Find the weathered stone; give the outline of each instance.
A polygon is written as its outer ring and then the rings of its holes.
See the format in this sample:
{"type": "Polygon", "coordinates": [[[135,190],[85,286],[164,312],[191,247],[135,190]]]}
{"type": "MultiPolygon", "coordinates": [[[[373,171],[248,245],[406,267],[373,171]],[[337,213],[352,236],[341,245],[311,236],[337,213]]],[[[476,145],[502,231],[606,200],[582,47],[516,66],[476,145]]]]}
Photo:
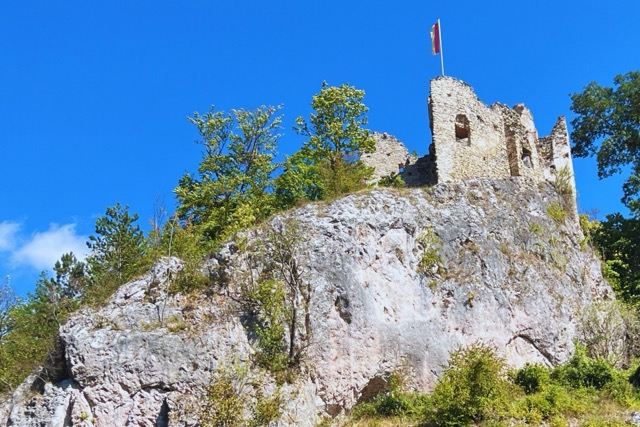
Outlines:
{"type": "Polygon", "coordinates": [[[466,84],[447,77],[433,80],[430,104],[434,142],[430,155],[416,161],[395,137],[376,135],[380,152],[366,159],[378,164],[378,178],[404,165],[402,176],[409,186],[438,181],[437,186],[400,191],[378,190],[350,195],[329,204],[315,203],[280,215],[223,247],[202,266],[215,283],[206,295],[170,295],[167,290],[183,266],[177,258],[163,258],[144,276],[121,287],[103,309],[78,311],[59,330],[65,357],[57,371],[69,377],[44,383],[33,375],[0,405],[0,426],[196,426],[200,409],[208,403],[204,392],[220,372],[244,372],[238,381],[246,403],[255,402],[259,393],[268,397],[277,391],[275,378],[253,363],[257,349],[250,312],[240,303],[243,286],[262,275],[270,250],[253,250],[269,241],[270,231],[297,224],[301,244],[294,256],[308,295],[298,312],[296,338],[303,356],[296,380],[279,388],[284,403],[281,426],[312,426],[324,416],[338,416],[383,390],[390,374],[400,370],[407,374],[408,385],[423,392],[432,389],[452,351],[479,341],[494,346],[514,368],[533,361],[552,366],[566,361],[573,353],[579,313],[599,299],[612,297],[612,290],[602,279],[599,261],[590,248],[581,246],[584,237],[574,214],[559,224],[547,215],[547,206],[567,198],[551,185],[554,170],[572,166],[563,118],[547,138],[538,138],[531,113],[522,105],[485,107],[466,84]]]}
{"type": "Polygon", "coordinates": [[[407,149],[402,143],[394,137],[385,133],[374,133],[372,135],[376,142],[375,151],[371,153],[362,153],[361,160],[367,165],[374,168],[373,181],[377,181],[381,178],[393,174],[397,174],[399,170],[403,168],[411,159],[407,149]]]}
{"type": "Polygon", "coordinates": [[[488,106],[478,99],[470,85],[451,77],[439,77],[431,81],[431,90],[428,101],[432,140],[428,155],[418,159],[409,156],[404,145],[393,137],[386,134],[374,133],[377,152],[363,155],[361,159],[366,164],[376,168],[373,180],[398,172],[409,187],[457,181],[481,177],[494,178],[505,178],[513,176],[526,176],[538,181],[555,182],[557,172],[563,169],[567,170],[568,183],[575,197],[575,185],[568,134],[564,117],[560,117],[549,136],[539,139],[531,111],[522,104],[515,105],[513,109],[498,103],[488,106]]]}
{"type": "MultiPolygon", "coordinates": [[[[612,292],[600,275],[599,261],[589,248],[581,249],[582,233],[573,220],[559,225],[547,216],[546,206],[558,197],[552,187],[523,177],[500,180],[472,180],[399,193],[378,190],[346,197],[328,205],[312,204],[273,219],[270,225],[247,234],[247,242],[263,240],[267,229],[287,223],[285,218],[296,218],[305,238],[305,249],[299,258],[311,291],[308,320],[311,332],[298,381],[283,388],[286,404],[283,425],[313,425],[323,413],[334,415],[350,409],[357,401],[369,398],[392,371],[409,370],[410,386],[427,392],[435,383],[451,351],[479,340],[496,347],[513,367],[536,361],[551,366],[565,361],[572,355],[578,311],[612,292]],[[421,274],[418,267],[426,248],[418,240],[426,231],[433,234],[440,265],[421,274]]],[[[227,268],[228,284],[212,297],[168,296],[166,288],[182,265],[175,259],[162,260],[147,276],[123,286],[107,306],[97,311],[85,310],[73,316],[61,330],[70,379],[59,384],[49,384],[31,399],[15,399],[8,417],[16,426],[54,426],[60,419],[74,419],[74,425],[101,426],[120,425],[153,426],[161,420],[171,426],[194,425],[187,417],[189,396],[199,396],[217,369],[239,364],[249,366],[255,347],[239,306],[233,301],[239,295],[239,284],[248,277],[248,251],[238,252],[231,243],[219,256],[227,266],[212,258],[209,268],[227,268]],[[171,325],[178,320],[189,325],[178,330],[171,325]]],[[[273,391],[273,381],[266,372],[254,369],[247,375],[273,391]]]]}

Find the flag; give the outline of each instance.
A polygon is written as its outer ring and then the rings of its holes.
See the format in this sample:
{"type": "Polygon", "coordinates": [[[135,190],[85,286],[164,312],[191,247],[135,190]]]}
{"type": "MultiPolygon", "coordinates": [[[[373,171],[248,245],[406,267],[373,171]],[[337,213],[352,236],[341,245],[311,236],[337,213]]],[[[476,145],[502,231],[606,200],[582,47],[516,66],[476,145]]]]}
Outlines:
{"type": "Polygon", "coordinates": [[[441,46],[440,35],[439,20],[432,26],[431,30],[432,52],[433,55],[437,54],[441,52],[441,46]]]}

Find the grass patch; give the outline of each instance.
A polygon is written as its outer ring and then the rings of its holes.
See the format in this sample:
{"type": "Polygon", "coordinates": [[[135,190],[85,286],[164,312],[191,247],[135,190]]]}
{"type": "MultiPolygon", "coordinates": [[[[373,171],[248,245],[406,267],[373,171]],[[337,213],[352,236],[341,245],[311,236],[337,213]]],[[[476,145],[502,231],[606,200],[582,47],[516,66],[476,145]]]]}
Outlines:
{"type": "Polygon", "coordinates": [[[562,203],[555,201],[549,204],[546,209],[549,216],[558,224],[563,224],[568,216],[567,210],[565,208],[562,203]]]}
{"type": "Polygon", "coordinates": [[[422,247],[423,252],[418,265],[418,271],[427,275],[431,275],[441,270],[442,259],[439,253],[443,241],[437,236],[432,228],[428,227],[416,240],[418,244],[422,247]]]}

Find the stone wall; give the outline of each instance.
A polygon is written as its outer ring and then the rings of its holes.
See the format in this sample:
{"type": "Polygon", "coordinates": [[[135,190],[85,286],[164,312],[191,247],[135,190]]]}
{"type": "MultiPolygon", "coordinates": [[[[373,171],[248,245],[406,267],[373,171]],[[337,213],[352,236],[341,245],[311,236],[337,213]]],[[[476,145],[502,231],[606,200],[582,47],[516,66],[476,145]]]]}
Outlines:
{"type": "Polygon", "coordinates": [[[431,91],[428,102],[433,145],[435,149],[437,177],[438,182],[452,182],[479,177],[499,178],[509,175],[509,159],[507,155],[502,106],[498,105],[489,108],[477,98],[470,86],[461,81],[446,77],[431,80],[431,91]]]}
{"type": "Polygon", "coordinates": [[[428,102],[432,139],[428,155],[418,159],[412,158],[403,144],[392,136],[386,134],[375,134],[377,153],[363,155],[362,160],[367,164],[376,168],[374,180],[395,173],[400,173],[408,186],[416,186],[459,181],[477,178],[504,178],[516,176],[525,176],[537,181],[554,181],[559,170],[566,169],[570,177],[570,183],[575,195],[575,186],[569,141],[565,119],[560,117],[549,136],[539,139],[531,111],[521,103],[512,108],[498,103],[487,106],[476,96],[471,86],[451,77],[439,77],[432,80],[428,102]]]}
{"type": "Polygon", "coordinates": [[[407,149],[404,144],[394,137],[385,133],[380,133],[374,132],[372,135],[376,142],[375,152],[371,153],[365,153],[361,155],[361,160],[367,165],[376,168],[372,177],[373,181],[377,181],[381,178],[395,173],[399,173],[410,161],[410,156],[407,149]]]}
{"type": "Polygon", "coordinates": [[[564,117],[560,117],[549,137],[539,138],[531,111],[521,103],[511,108],[499,103],[488,106],[480,101],[470,86],[463,82],[450,77],[439,77],[431,81],[431,93],[428,100],[431,128],[437,175],[437,182],[452,182],[480,177],[503,178],[514,176],[526,176],[538,181],[546,180],[551,181],[555,180],[556,172],[565,167],[570,174],[571,182],[575,195],[575,187],[568,134],[564,117]]]}

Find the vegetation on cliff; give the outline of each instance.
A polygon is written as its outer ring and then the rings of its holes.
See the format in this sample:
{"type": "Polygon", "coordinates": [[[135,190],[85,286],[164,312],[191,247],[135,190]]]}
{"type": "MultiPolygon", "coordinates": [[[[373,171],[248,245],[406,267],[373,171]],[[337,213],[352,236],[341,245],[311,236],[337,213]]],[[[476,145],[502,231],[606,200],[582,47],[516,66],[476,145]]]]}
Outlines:
{"type": "MultiPolygon", "coordinates": [[[[319,94],[313,97],[311,119],[298,118],[295,130],[306,139],[300,150],[280,164],[275,161],[281,121],[276,107],[221,112],[212,107],[206,114],[195,113],[188,120],[197,128],[204,151],[197,173],[182,176],[175,191],[178,201],[175,215],[166,220],[157,219],[149,236],[144,237],[136,215],[118,203],[97,220],[95,233],[87,244],[92,252],[85,262],[67,253],[54,266],[54,278],[43,273],[33,293],[24,300],[15,300],[7,285],[0,289],[0,393],[11,391],[30,373],[56,353],[58,327],[79,307],[103,303],[120,285],[146,271],[151,263],[160,256],[175,255],[184,258],[185,266],[171,291],[181,293],[206,291],[213,281],[198,272],[203,256],[237,233],[257,225],[273,215],[305,201],[326,200],[364,188],[372,171],[359,161],[359,154],[372,151],[374,144],[366,125],[366,106],[362,103],[364,92],[347,85],[333,87],[323,84],[319,94]]],[[[455,352],[430,397],[403,389],[400,373],[389,380],[387,389],[355,409],[351,423],[375,422],[383,418],[416,421],[438,426],[453,426],[480,423],[497,426],[514,420],[533,425],[544,422],[560,426],[575,418],[587,419],[590,425],[603,425],[607,413],[592,411],[594,406],[619,409],[640,407],[634,347],[619,358],[600,342],[613,331],[605,329],[577,351],[568,364],[551,369],[536,364],[511,373],[492,348],[478,344],[455,352]]],[[[604,115],[630,95],[638,76],[632,73],[615,81],[622,89],[611,92],[590,84],[583,95],[574,95],[574,111],[584,116],[576,121],[577,156],[596,153],[592,139],[609,135],[598,153],[602,176],[608,176],[624,164],[631,164],[635,171],[625,185],[625,201],[637,216],[626,219],[617,213],[603,221],[582,220],[587,243],[593,243],[605,260],[605,271],[618,296],[631,305],[627,310],[629,322],[636,321],[635,308],[640,300],[640,232],[637,199],[638,152],[633,149],[637,136],[619,139],[621,129],[635,126],[622,106],[613,118],[604,115]],[[626,157],[616,157],[610,149],[612,145],[628,144],[626,157]],[[619,122],[618,127],[604,128],[596,120],[619,122]]],[[[251,331],[256,335],[257,364],[275,374],[279,383],[291,380],[306,345],[299,318],[308,309],[309,293],[294,255],[304,241],[293,223],[271,232],[262,246],[239,248],[255,252],[265,266],[259,279],[242,289],[243,308],[256,319],[251,331]]],[[[214,409],[202,416],[203,425],[220,425],[216,403],[236,419],[241,404],[231,385],[219,380],[208,391],[214,409]]],[[[429,229],[418,239],[424,253],[419,267],[424,275],[440,271],[439,239],[429,229]]],[[[281,403],[259,399],[253,423],[271,422],[281,403]]],[[[559,223],[566,221],[566,206],[549,204],[548,214],[559,223]]]]}

